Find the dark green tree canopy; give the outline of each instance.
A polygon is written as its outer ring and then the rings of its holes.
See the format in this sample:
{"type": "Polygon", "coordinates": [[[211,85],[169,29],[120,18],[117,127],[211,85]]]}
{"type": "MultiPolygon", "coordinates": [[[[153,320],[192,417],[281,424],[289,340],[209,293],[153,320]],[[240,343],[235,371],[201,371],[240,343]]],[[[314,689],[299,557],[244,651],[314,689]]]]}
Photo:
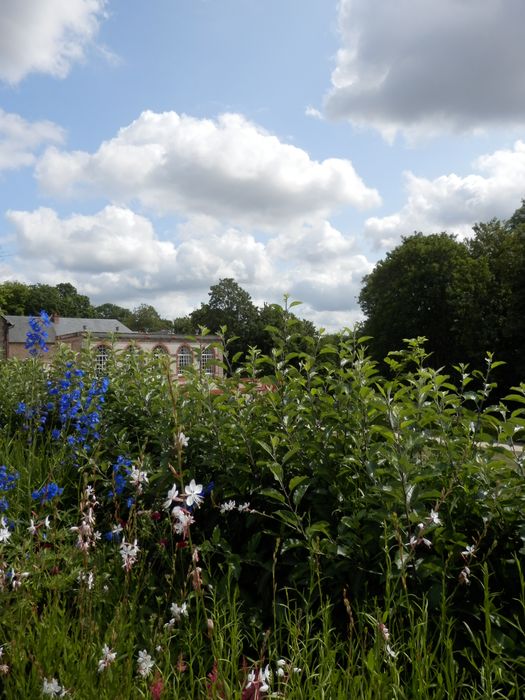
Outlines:
{"type": "Polygon", "coordinates": [[[386,255],[363,281],[359,302],[366,317],[363,332],[371,336],[370,349],[376,359],[381,360],[392,350],[400,348],[404,339],[425,336],[428,340],[427,349],[432,352],[431,362],[437,366],[468,362],[478,367],[488,351],[508,364],[498,372],[503,386],[525,380],[525,203],[506,223],[496,220],[475,225],[473,238],[462,242],[446,232],[427,236],[418,233],[403,239],[401,244],[386,255]]]}

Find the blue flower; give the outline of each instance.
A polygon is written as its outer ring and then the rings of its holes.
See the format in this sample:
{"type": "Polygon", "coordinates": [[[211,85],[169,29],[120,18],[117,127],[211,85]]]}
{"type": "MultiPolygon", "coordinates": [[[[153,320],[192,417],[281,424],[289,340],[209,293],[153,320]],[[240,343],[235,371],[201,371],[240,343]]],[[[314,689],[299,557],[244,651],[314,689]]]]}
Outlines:
{"type": "Polygon", "coordinates": [[[63,493],[63,488],[58,487],[57,483],[51,482],[40,489],[33,491],[31,495],[33,500],[40,500],[40,504],[42,505],[52,500],[54,497],[59,496],[63,493]]]}
{"type": "Polygon", "coordinates": [[[38,318],[31,316],[29,319],[30,330],[27,332],[26,337],[25,347],[33,357],[38,356],[40,352],[48,352],[48,347],[45,340],[48,336],[48,332],[43,329],[51,325],[51,320],[48,314],[42,309],[38,318]]]}

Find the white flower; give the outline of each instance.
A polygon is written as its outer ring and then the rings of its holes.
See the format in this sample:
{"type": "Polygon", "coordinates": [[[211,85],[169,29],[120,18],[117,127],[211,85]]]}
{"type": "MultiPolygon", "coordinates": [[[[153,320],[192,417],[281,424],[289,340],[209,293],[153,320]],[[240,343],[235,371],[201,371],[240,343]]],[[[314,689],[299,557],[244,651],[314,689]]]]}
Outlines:
{"type": "Polygon", "coordinates": [[[1,523],[0,530],[0,542],[7,542],[11,535],[11,533],[7,525],[7,522],[4,517],[2,517],[0,523],[1,523]]]}
{"type": "Polygon", "coordinates": [[[244,502],[246,503],[240,504],[237,508],[238,512],[245,512],[249,510],[250,509],[250,505],[248,502],[244,502]]]}
{"type": "Polygon", "coordinates": [[[122,566],[126,571],[130,571],[131,568],[136,561],[139,550],[136,538],[133,544],[129,543],[124,540],[123,541],[120,546],[120,552],[123,562],[122,566]]]}
{"type": "Polygon", "coordinates": [[[88,590],[92,590],[94,585],[94,574],[91,570],[90,572],[79,572],[78,579],[79,583],[85,583],[88,590]]]}
{"type": "Polygon", "coordinates": [[[183,602],[181,606],[175,603],[171,604],[171,613],[175,621],[179,622],[182,616],[188,617],[187,603],[183,602]]]}
{"type": "Polygon", "coordinates": [[[474,557],[475,556],[476,546],[474,545],[467,545],[465,550],[460,553],[464,556],[474,557]]]}
{"type": "Polygon", "coordinates": [[[169,510],[173,503],[178,500],[178,490],[176,485],[174,484],[172,488],[168,492],[167,497],[163,505],[164,509],[169,510]]]}
{"type": "Polygon", "coordinates": [[[396,659],[398,655],[398,652],[396,652],[392,649],[390,645],[387,644],[385,647],[385,651],[387,654],[389,656],[394,659],[396,659]]]}
{"type": "Polygon", "coordinates": [[[150,483],[146,472],[138,469],[134,467],[131,469],[130,476],[130,481],[133,486],[137,489],[138,493],[142,493],[143,484],[150,483]]]}
{"type": "Polygon", "coordinates": [[[438,512],[432,509],[430,512],[429,518],[432,524],[436,525],[437,526],[442,524],[440,519],[439,516],[438,512]]]}
{"type": "Polygon", "coordinates": [[[102,657],[98,663],[98,672],[101,672],[110,666],[115,660],[118,654],[110,648],[107,644],[104,644],[102,652],[102,657]]]}
{"type": "Polygon", "coordinates": [[[194,505],[197,507],[202,503],[203,499],[201,495],[203,490],[203,484],[196,484],[195,479],[192,479],[189,485],[184,487],[185,494],[186,504],[189,508],[194,505]]]}
{"type": "Polygon", "coordinates": [[[154,662],[151,656],[147,653],[146,649],[138,652],[138,673],[144,678],[148,677],[151,673],[154,666],[154,662]]]}
{"type": "Polygon", "coordinates": [[[54,697],[63,697],[67,695],[66,689],[61,686],[55,678],[48,680],[44,678],[42,690],[42,694],[54,697]]]}
{"type": "Polygon", "coordinates": [[[27,530],[30,534],[34,536],[37,532],[37,528],[34,523],[33,519],[30,520],[30,525],[27,529],[27,530]]]}
{"type": "Polygon", "coordinates": [[[182,431],[178,433],[177,438],[177,442],[180,447],[187,447],[189,442],[189,439],[182,431]]]}
{"type": "MultiPolygon", "coordinates": [[[[260,669],[257,676],[258,690],[264,693],[268,692],[270,689],[269,683],[271,674],[270,669],[268,664],[264,670],[260,669]]],[[[255,671],[251,671],[248,675],[248,682],[246,687],[249,688],[255,683],[256,676],[255,671]]]]}
{"type": "Polygon", "coordinates": [[[225,513],[233,510],[236,508],[236,504],[234,500],[230,500],[220,505],[220,512],[221,514],[225,514],[225,513]]]}
{"type": "Polygon", "coordinates": [[[175,506],[172,511],[171,515],[174,521],[173,526],[174,532],[185,537],[189,536],[189,529],[191,525],[195,522],[191,514],[179,506],[175,506]]]}

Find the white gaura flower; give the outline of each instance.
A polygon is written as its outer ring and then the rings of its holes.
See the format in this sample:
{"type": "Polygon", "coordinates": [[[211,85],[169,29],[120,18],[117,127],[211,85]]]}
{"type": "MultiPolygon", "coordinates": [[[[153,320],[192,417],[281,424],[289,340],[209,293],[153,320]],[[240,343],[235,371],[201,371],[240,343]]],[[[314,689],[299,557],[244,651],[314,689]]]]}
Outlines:
{"type": "Polygon", "coordinates": [[[173,529],[176,534],[181,535],[186,539],[189,535],[190,526],[195,522],[191,514],[187,511],[179,506],[175,506],[172,511],[171,515],[173,520],[173,529]]]}
{"type": "Polygon", "coordinates": [[[145,678],[149,676],[155,664],[151,656],[147,653],[146,649],[138,652],[138,658],[137,662],[138,670],[139,675],[145,678]]]}
{"type": "Polygon", "coordinates": [[[192,479],[189,485],[185,486],[184,490],[185,492],[186,505],[189,507],[193,506],[198,507],[202,503],[203,499],[201,495],[203,490],[203,484],[196,484],[195,479],[192,479]]]}
{"type": "Polygon", "coordinates": [[[123,540],[120,546],[120,552],[123,562],[122,566],[126,571],[130,571],[138,556],[139,548],[137,544],[137,540],[135,539],[133,544],[123,540]]]}
{"type": "Polygon", "coordinates": [[[234,500],[230,500],[225,502],[220,505],[220,512],[221,514],[225,514],[225,513],[236,509],[236,504],[234,500]]]}
{"type": "Polygon", "coordinates": [[[100,673],[111,665],[115,660],[118,654],[110,648],[107,644],[104,644],[102,652],[102,657],[98,663],[98,672],[100,673]]]}
{"type": "Polygon", "coordinates": [[[184,601],[180,607],[176,602],[171,605],[171,613],[175,621],[179,622],[183,616],[188,617],[187,603],[184,601]]]}
{"type": "Polygon", "coordinates": [[[172,488],[168,492],[167,497],[163,505],[164,509],[169,510],[175,501],[176,502],[178,499],[178,490],[176,485],[174,484],[172,488]]]}
{"type": "Polygon", "coordinates": [[[7,522],[3,516],[0,521],[0,542],[7,542],[10,537],[11,537],[11,533],[7,525],[7,522]]]}
{"type": "Polygon", "coordinates": [[[182,447],[187,447],[189,442],[189,438],[181,431],[182,432],[179,432],[176,439],[179,446],[182,447]]]}
{"type": "Polygon", "coordinates": [[[139,494],[142,493],[143,488],[143,484],[149,483],[148,475],[145,471],[141,471],[137,468],[131,468],[130,477],[130,482],[136,489],[139,494]]]}
{"type": "Polygon", "coordinates": [[[440,520],[438,512],[432,509],[430,512],[429,519],[431,523],[437,526],[442,524],[441,520],[440,520]]]}
{"type": "Polygon", "coordinates": [[[42,694],[52,697],[64,697],[68,694],[66,689],[61,686],[55,678],[48,680],[44,678],[42,690],[42,694]]]}
{"type": "Polygon", "coordinates": [[[474,545],[467,545],[465,550],[460,553],[465,557],[474,557],[475,555],[476,550],[476,546],[474,545]]]}

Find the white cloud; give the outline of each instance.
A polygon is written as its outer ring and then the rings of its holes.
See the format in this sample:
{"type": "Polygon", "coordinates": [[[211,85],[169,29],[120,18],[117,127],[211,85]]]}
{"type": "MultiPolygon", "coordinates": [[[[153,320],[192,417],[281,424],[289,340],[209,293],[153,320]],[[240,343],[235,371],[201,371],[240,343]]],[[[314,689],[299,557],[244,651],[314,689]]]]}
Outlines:
{"type": "Polygon", "coordinates": [[[463,237],[469,235],[473,224],[482,221],[487,221],[495,217],[503,219],[509,218],[518,207],[524,194],[525,172],[525,142],[517,141],[512,149],[504,149],[479,157],[473,164],[474,173],[462,177],[454,173],[441,176],[432,180],[417,176],[410,172],[405,173],[407,201],[400,211],[389,216],[368,218],[365,224],[365,232],[381,248],[390,248],[397,244],[403,235],[409,235],[416,230],[426,233],[439,232],[445,230],[463,237]]]}
{"type": "Polygon", "coordinates": [[[35,72],[49,74],[56,77],[66,77],[72,64],[83,59],[86,47],[93,41],[104,13],[106,0],[4,0],[0,15],[0,79],[14,85],[30,73],[35,72]]]}
{"type": "Polygon", "coordinates": [[[151,303],[162,313],[170,317],[185,314],[205,301],[210,285],[225,277],[233,277],[260,302],[280,302],[286,292],[306,303],[301,313],[330,328],[330,319],[345,319],[340,325],[350,325],[359,315],[356,301],[362,277],[371,270],[372,264],[355,250],[353,241],[324,221],[290,227],[265,243],[257,240],[251,233],[224,225],[208,217],[197,217],[177,226],[172,233],[172,240],[160,240],[151,221],[127,208],[111,205],[92,215],[72,215],[63,219],[52,209],[42,207],[33,211],[9,211],[7,217],[12,226],[18,252],[12,261],[18,270],[17,278],[54,284],[67,279],[96,303],[110,301],[130,307],[142,302],[151,303]]]}
{"type": "Polygon", "coordinates": [[[0,170],[12,170],[31,165],[35,162],[35,151],[44,144],[63,142],[64,133],[62,129],[50,121],[28,122],[17,114],[5,112],[0,108],[0,170]]]}
{"type": "Polygon", "coordinates": [[[371,126],[380,130],[387,139],[392,139],[399,130],[411,137],[448,130],[469,132],[497,125],[512,126],[525,124],[525,43],[522,35],[525,24],[525,3],[520,0],[407,0],[340,0],[339,23],[342,42],[332,76],[332,88],[326,98],[325,111],[330,118],[347,119],[359,126],[371,126]]]}
{"type": "Polygon", "coordinates": [[[131,204],[135,201],[159,213],[173,212],[185,215],[207,215],[236,225],[270,227],[294,220],[327,215],[333,210],[346,206],[365,208],[380,204],[380,197],[376,190],[368,188],[356,173],[349,160],[333,158],[320,162],[312,160],[304,150],[285,143],[239,114],[223,114],[216,120],[194,118],[173,112],[157,113],[147,111],[113,138],[103,143],[95,153],[61,151],[55,148],[48,149],[38,164],[36,174],[42,188],[52,195],[102,194],[120,203],[131,204]]]}

